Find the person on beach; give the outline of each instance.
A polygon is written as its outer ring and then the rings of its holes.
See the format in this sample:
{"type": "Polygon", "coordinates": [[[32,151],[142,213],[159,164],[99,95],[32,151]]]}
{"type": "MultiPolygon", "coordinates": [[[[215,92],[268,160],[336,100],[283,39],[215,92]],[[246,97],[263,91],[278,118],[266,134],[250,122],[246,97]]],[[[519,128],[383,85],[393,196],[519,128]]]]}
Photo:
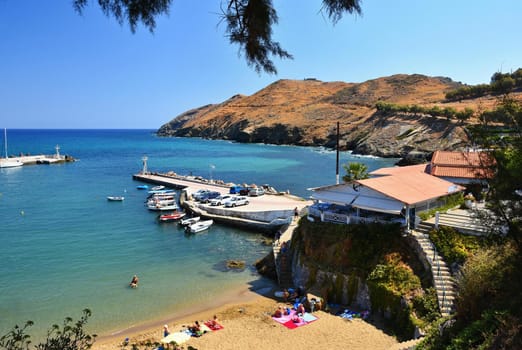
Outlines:
{"type": "Polygon", "coordinates": [[[279,318],[283,316],[283,313],[282,308],[283,307],[279,306],[278,307],[272,316],[276,318],[279,318]]]}
{"type": "Polygon", "coordinates": [[[163,336],[166,337],[170,334],[170,332],[167,324],[165,324],[163,328],[163,336]]]}
{"type": "Polygon", "coordinates": [[[285,302],[287,302],[290,296],[290,294],[288,290],[288,289],[285,288],[283,291],[283,298],[285,302]]]}
{"type": "Polygon", "coordinates": [[[201,330],[201,327],[198,321],[196,320],[194,324],[193,325],[189,327],[189,329],[192,333],[197,335],[201,330]]]}
{"type": "Polygon", "coordinates": [[[300,302],[296,310],[296,311],[298,315],[304,315],[305,311],[306,312],[303,304],[301,303],[300,302]]]}
{"type": "Polygon", "coordinates": [[[134,275],[129,285],[132,288],[136,288],[138,285],[139,280],[137,276],[138,275],[134,275]]]}
{"type": "Polygon", "coordinates": [[[211,328],[217,326],[218,324],[218,320],[217,315],[214,315],[212,320],[209,320],[208,323],[211,328]]]}
{"type": "Polygon", "coordinates": [[[294,212],[294,219],[298,220],[297,219],[299,215],[299,212],[298,207],[295,207],[294,212]]]}

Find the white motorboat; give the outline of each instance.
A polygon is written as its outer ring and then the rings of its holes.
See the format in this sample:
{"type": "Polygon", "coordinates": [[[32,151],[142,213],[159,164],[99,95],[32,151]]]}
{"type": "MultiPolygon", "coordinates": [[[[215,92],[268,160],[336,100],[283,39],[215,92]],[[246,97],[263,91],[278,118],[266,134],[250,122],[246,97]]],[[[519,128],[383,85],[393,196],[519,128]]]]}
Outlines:
{"type": "Polygon", "coordinates": [[[19,167],[23,165],[23,162],[17,159],[9,159],[8,157],[7,142],[7,137],[6,128],[4,128],[4,142],[5,154],[5,158],[0,159],[0,168],[8,168],[19,167]]]}
{"type": "Polygon", "coordinates": [[[107,199],[109,201],[123,201],[124,199],[124,197],[122,196],[108,196],[107,199]]]}
{"type": "Polygon", "coordinates": [[[150,210],[159,211],[164,211],[171,210],[171,211],[179,209],[178,205],[174,202],[172,202],[167,204],[163,204],[157,203],[147,204],[147,208],[150,210]]]}
{"type": "Polygon", "coordinates": [[[179,223],[180,225],[185,226],[191,225],[201,220],[199,216],[196,217],[192,217],[180,220],[179,223]]]}
{"type": "Polygon", "coordinates": [[[162,205],[171,205],[176,203],[175,198],[173,197],[169,198],[152,198],[148,200],[147,200],[146,204],[147,206],[162,205]]]}
{"type": "Polygon", "coordinates": [[[194,233],[196,233],[209,229],[209,227],[213,224],[213,220],[206,220],[202,221],[199,221],[195,223],[190,225],[186,227],[187,232],[194,233]]]}

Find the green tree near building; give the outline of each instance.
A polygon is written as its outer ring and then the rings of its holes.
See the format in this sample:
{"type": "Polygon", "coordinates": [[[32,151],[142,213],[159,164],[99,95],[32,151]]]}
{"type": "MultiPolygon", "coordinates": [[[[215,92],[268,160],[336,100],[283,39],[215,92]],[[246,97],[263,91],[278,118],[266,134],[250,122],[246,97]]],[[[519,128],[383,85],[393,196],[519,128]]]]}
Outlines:
{"type": "Polygon", "coordinates": [[[343,181],[348,183],[353,181],[356,180],[366,179],[369,177],[368,170],[367,166],[365,164],[357,162],[351,162],[353,163],[348,163],[343,165],[344,170],[345,168],[346,173],[342,178],[343,181]]]}

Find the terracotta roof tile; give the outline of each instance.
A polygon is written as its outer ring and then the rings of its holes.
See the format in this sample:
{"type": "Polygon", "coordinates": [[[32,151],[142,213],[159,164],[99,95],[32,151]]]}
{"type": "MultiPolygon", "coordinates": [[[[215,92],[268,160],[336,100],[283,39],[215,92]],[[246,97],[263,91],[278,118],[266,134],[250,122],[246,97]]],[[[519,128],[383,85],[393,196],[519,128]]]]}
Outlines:
{"type": "Polygon", "coordinates": [[[407,204],[413,204],[422,202],[450,194],[464,189],[463,187],[455,185],[453,183],[419,171],[408,171],[395,175],[383,176],[362,180],[355,181],[378,192],[407,204]]]}
{"type": "Polygon", "coordinates": [[[493,168],[496,163],[494,158],[488,152],[460,152],[436,151],[432,157],[431,164],[430,174],[435,176],[465,178],[490,178],[494,176],[494,170],[493,168]]]}

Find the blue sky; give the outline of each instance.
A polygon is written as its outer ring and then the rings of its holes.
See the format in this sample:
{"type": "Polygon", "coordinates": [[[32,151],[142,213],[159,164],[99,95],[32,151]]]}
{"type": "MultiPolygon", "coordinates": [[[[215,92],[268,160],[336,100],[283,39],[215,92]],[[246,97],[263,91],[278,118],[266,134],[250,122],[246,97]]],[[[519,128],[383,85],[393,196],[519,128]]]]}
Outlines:
{"type": "Polygon", "coordinates": [[[489,1],[409,0],[379,1],[362,0],[363,16],[347,15],[335,26],[320,12],[321,0],[273,0],[279,16],[279,24],[274,27],[274,38],[294,56],[294,60],[275,60],[279,75],[257,74],[240,55],[237,46],[230,45],[225,37],[225,25],[219,24],[220,0],[174,0],[169,15],[158,18],[155,34],[140,26],[134,35],[126,24],[120,26],[116,20],[103,15],[96,2],[91,0],[82,17],[74,11],[70,0],[0,0],[0,128],[157,128],[184,111],[210,103],[219,103],[238,93],[250,95],[279,79],[300,79],[312,77],[325,81],[363,82],[370,79],[401,73],[416,73],[434,76],[444,76],[469,84],[487,83],[495,71],[509,72],[522,66],[522,54],[520,20],[522,0],[489,1]]]}

